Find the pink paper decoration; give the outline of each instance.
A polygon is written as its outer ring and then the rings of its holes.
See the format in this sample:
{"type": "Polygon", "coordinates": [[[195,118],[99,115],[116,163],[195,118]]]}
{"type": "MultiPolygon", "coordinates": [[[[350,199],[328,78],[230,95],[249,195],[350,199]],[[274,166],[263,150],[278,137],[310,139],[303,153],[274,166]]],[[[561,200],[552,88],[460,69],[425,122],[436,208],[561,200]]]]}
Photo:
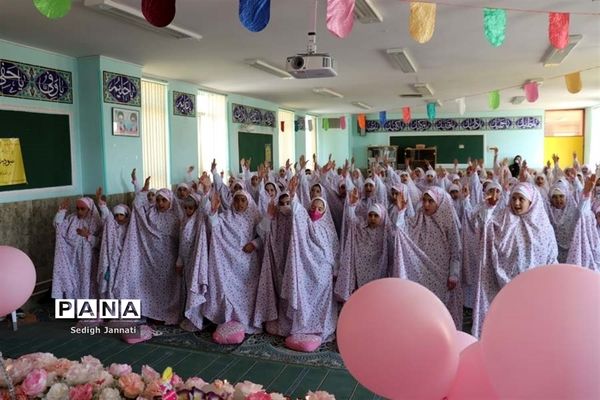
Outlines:
{"type": "Polygon", "coordinates": [[[339,122],[340,120],[340,129],[346,129],[346,120],[345,116],[341,116],[343,117],[340,117],[339,122]]]}
{"type": "Polygon", "coordinates": [[[164,27],[170,24],[174,19],[176,11],[175,0],[142,0],[141,6],[143,15],[150,24],[159,27],[164,27]]]}
{"type": "Polygon", "coordinates": [[[549,15],[549,39],[552,46],[558,49],[564,49],[567,45],[569,41],[569,27],[570,13],[562,13],[550,12],[549,15]]]}
{"type": "Polygon", "coordinates": [[[535,102],[538,98],[539,97],[538,84],[537,82],[527,82],[523,87],[523,88],[525,92],[525,96],[528,102],[535,102]]]}
{"type": "Polygon", "coordinates": [[[355,0],[328,0],[327,5],[327,28],[331,33],[340,38],[345,38],[351,33],[354,21],[354,14],[355,0]]]}
{"type": "Polygon", "coordinates": [[[404,107],[402,108],[403,118],[403,122],[407,124],[410,123],[411,119],[411,111],[410,107],[404,107]]]}

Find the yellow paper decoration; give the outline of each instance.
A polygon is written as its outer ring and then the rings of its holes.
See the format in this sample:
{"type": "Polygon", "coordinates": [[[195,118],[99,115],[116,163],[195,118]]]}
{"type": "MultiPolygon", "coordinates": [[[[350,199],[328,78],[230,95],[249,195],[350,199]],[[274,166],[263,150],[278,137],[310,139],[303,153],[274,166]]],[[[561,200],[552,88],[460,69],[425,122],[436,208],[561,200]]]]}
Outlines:
{"type": "Polygon", "coordinates": [[[565,82],[569,93],[575,94],[581,91],[582,87],[582,83],[581,79],[580,72],[576,72],[569,74],[565,75],[565,82]]]}
{"type": "Polygon", "coordinates": [[[410,4],[409,31],[413,39],[422,44],[427,42],[432,38],[435,27],[436,4],[432,3],[426,3],[414,2],[410,4]]]}
{"type": "Polygon", "coordinates": [[[14,185],[27,183],[19,138],[0,138],[0,186],[14,185]]]}

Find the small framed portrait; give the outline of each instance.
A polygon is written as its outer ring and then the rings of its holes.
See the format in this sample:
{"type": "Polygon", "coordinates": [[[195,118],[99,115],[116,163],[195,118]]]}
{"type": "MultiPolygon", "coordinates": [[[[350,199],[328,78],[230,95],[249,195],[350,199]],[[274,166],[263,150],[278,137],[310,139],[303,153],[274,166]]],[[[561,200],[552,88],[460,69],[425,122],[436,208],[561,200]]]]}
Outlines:
{"type": "Polygon", "coordinates": [[[135,110],[112,107],[112,131],[114,136],[121,136],[140,137],[140,128],[139,111],[135,110]]]}

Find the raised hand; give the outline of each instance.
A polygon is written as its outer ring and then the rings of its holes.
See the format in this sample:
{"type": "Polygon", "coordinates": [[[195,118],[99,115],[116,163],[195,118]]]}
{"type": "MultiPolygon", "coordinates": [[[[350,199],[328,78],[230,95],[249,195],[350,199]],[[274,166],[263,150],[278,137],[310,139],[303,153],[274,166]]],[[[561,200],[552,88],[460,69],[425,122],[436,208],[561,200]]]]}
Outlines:
{"type": "Polygon", "coordinates": [[[527,170],[527,163],[524,159],[523,162],[522,162],[519,174],[519,181],[522,182],[526,182],[527,180],[526,176],[527,170]]]}
{"type": "Polygon", "coordinates": [[[355,205],[358,202],[359,198],[359,193],[357,188],[354,188],[350,194],[349,197],[349,201],[351,205],[355,205]]]}
{"type": "Polygon", "coordinates": [[[103,201],[102,196],[103,190],[101,186],[97,188],[96,193],[96,201],[99,203],[103,201]]]}
{"type": "Polygon", "coordinates": [[[241,167],[245,167],[246,166],[246,162],[245,158],[242,158],[240,161],[240,165],[241,167]]]}
{"type": "Polygon", "coordinates": [[[87,239],[90,233],[89,229],[86,227],[82,228],[78,228],[76,229],[76,233],[80,236],[81,236],[87,239]]]}
{"type": "Polygon", "coordinates": [[[131,175],[132,181],[136,181],[136,168],[132,168],[134,169],[132,170],[131,175]]]}
{"type": "Polygon", "coordinates": [[[289,170],[291,166],[291,164],[290,159],[287,159],[285,165],[286,170],[289,170]]]}
{"type": "Polygon", "coordinates": [[[187,170],[187,173],[190,174],[194,171],[195,167],[192,165],[190,165],[187,170]]]}
{"type": "Polygon", "coordinates": [[[355,163],[355,158],[356,157],[352,156],[351,161],[351,165],[354,165],[355,163]]]}
{"type": "Polygon", "coordinates": [[[59,205],[59,210],[68,210],[70,206],[70,200],[69,198],[65,198],[59,205]]]}
{"type": "Polygon", "coordinates": [[[290,192],[290,196],[293,198],[296,192],[299,180],[298,176],[296,175],[292,177],[288,183],[288,191],[290,192]]]}
{"type": "Polygon", "coordinates": [[[402,192],[398,192],[395,199],[395,204],[398,210],[403,210],[406,206],[406,202],[404,198],[404,193],[402,192]]]}
{"type": "Polygon", "coordinates": [[[205,171],[200,178],[200,183],[202,186],[205,194],[209,194],[208,193],[210,190],[211,186],[211,182],[209,177],[206,171],[205,171]]]}
{"type": "Polygon", "coordinates": [[[268,215],[272,218],[275,218],[277,215],[277,207],[274,202],[274,200],[271,200],[268,205],[267,210],[268,215]]]}
{"type": "Polygon", "coordinates": [[[143,192],[145,192],[149,190],[150,186],[150,181],[151,177],[149,175],[145,180],[144,185],[142,189],[143,192]]]}
{"type": "Polygon", "coordinates": [[[593,174],[585,181],[585,183],[583,191],[584,196],[586,196],[590,194],[593,189],[596,183],[596,176],[597,175],[593,174]]]}
{"type": "Polygon", "coordinates": [[[462,194],[463,198],[468,198],[470,194],[470,190],[468,186],[469,185],[464,185],[462,189],[462,194]]]}
{"type": "Polygon", "coordinates": [[[213,159],[213,160],[211,164],[211,172],[215,170],[217,165],[216,160],[217,159],[213,159]]]}
{"type": "Polygon", "coordinates": [[[246,253],[252,253],[256,248],[252,242],[248,242],[243,248],[243,251],[246,253]]]}
{"type": "Polygon", "coordinates": [[[455,158],[453,161],[453,165],[456,167],[458,164],[458,160],[455,158]]]}
{"type": "Polygon", "coordinates": [[[211,202],[211,210],[213,214],[217,212],[221,204],[221,202],[219,194],[216,190],[212,193],[211,202]]]}
{"type": "Polygon", "coordinates": [[[246,162],[247,168],[250,169],[251,167],[252,158],[249,158],[246,162]]]}

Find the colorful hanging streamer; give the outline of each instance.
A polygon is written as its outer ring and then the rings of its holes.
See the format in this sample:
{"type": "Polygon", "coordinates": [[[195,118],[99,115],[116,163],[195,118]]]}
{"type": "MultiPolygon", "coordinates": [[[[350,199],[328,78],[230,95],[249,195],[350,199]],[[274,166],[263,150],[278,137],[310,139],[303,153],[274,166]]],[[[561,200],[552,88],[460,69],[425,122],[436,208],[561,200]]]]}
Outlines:
{"type": "Polygon", "coordinates": [[[308,131],[311,132],[313,131],[313,120],[314,119],[310,118],[308,120],[308,131]]]}
{"type": "Polygon", "coordinates": [[[329,129],[329,118],[322,118],[322,129],[326,131],[329,129]]]}
{"type": "Polygon", "coordinates": [[[564,49],[567,45],[569,41],[569,27],[570,13],[562,13],[550,12],[549,15],[549,38],[551,45],[557,49],[564,49]]]}
{"type": "Polygon", "coordinates": [[[459,113],[461,116],[464,115],[464,114],[466,110],[466,104],[465,97],[462,97],[455,100],[458,105],[458,109],[459,113]]]}
{"type": "Polygon", "coordinates": [[[176,12],[176,0],[142,0],[141,5],[142,14],[149,23],[157,27],[164,27],[170,24],[174,19],[176,12]]]}
{"type": "Polygon", "coordinates": [[[434,102],[429,102],[431,103],[427,103],[427,111],[428,119],[432,121],[436,118],[436,108],[437,104],[434,102]]]}
{"type": "Polygon", "coordinates": [[[493,90],[495,91],[490,92],[488,97],[488,101],[490,109],[495,110],[499,107],[500,103],[500,94],[498,90],[493,90]]]}
{"type": "Polygon", "coordinates": [[[534,102],[538,99],[539,95],[538,84],[537,82],[527,82],[523,87],[523,88],[525,92],[525,96],[528,102],[534,102]]]}
{"type": "Polygon", "coordinates": [[[345,116],[341,116],[343,117],[340,117],[339,121],[340,129],[346,129],[346,120],[345,116]]]}
{"type": "Polygon", "coordinates": [[[565,75],[565,82],[569,93],[575,94],[581,91],[582,87],[582,82],[580,72],[576,72],[569,74],[565,75]]]}
{"type": "Polygon", "coordinates": [[[403,118],[403,122],[406,124],[410,123],[411,119],[411,111],[410,107],[403,107],[402,110],[403,118]]]}
{"type": "Polygon", "coordinates": [[[359,114],[357,117],[357,122],[360,129],[362,130],[366,129],[366,118],[365,114],[359,114]]]}
{"type": "Polygon", "coordinates": [[[41,14],[50,19],[58,19],[63,17],[67,15],[71,8],[72,0],[33,0],[34,5],[41,14]]]}
{"type": "Polygon", "coordinates": [[[419,43],[426,43],[432,38],[435,28],[436,8],[436,4],[432,3],[426,3],[414,2],[410,4],[409,29],[411,37],[419,43]]]}
{"type": "Polygon", "coordinates": [[[354,21],[354,14],[355,0],[327,0],[327,28],[331,33],[340,38],[345,38],[351,33],[354,21]]]}
{"type": "Polygon", "coordinates": [[[503,44],[505,38],[505,34],[507,19],[507,12],[503,9],[484,8],[483,12],[484,20],[484,33],[486,38],[492,46],[497,47],[503,44]]]}
{"type": "Polygon", "coordinates": [[[243,26],[250,31],[254,32],[258,32],[264,29],[268,25],[270,18],[270,0],[240,0],[239,5],[239,18],[243,26]]]}
{"type": "Polygon", "coordinates": [[[379,120],[381,129],[383,129],[385,124],[387,120],[387,115],[386,111],[381,111],[379,114],[379,120]]]}

